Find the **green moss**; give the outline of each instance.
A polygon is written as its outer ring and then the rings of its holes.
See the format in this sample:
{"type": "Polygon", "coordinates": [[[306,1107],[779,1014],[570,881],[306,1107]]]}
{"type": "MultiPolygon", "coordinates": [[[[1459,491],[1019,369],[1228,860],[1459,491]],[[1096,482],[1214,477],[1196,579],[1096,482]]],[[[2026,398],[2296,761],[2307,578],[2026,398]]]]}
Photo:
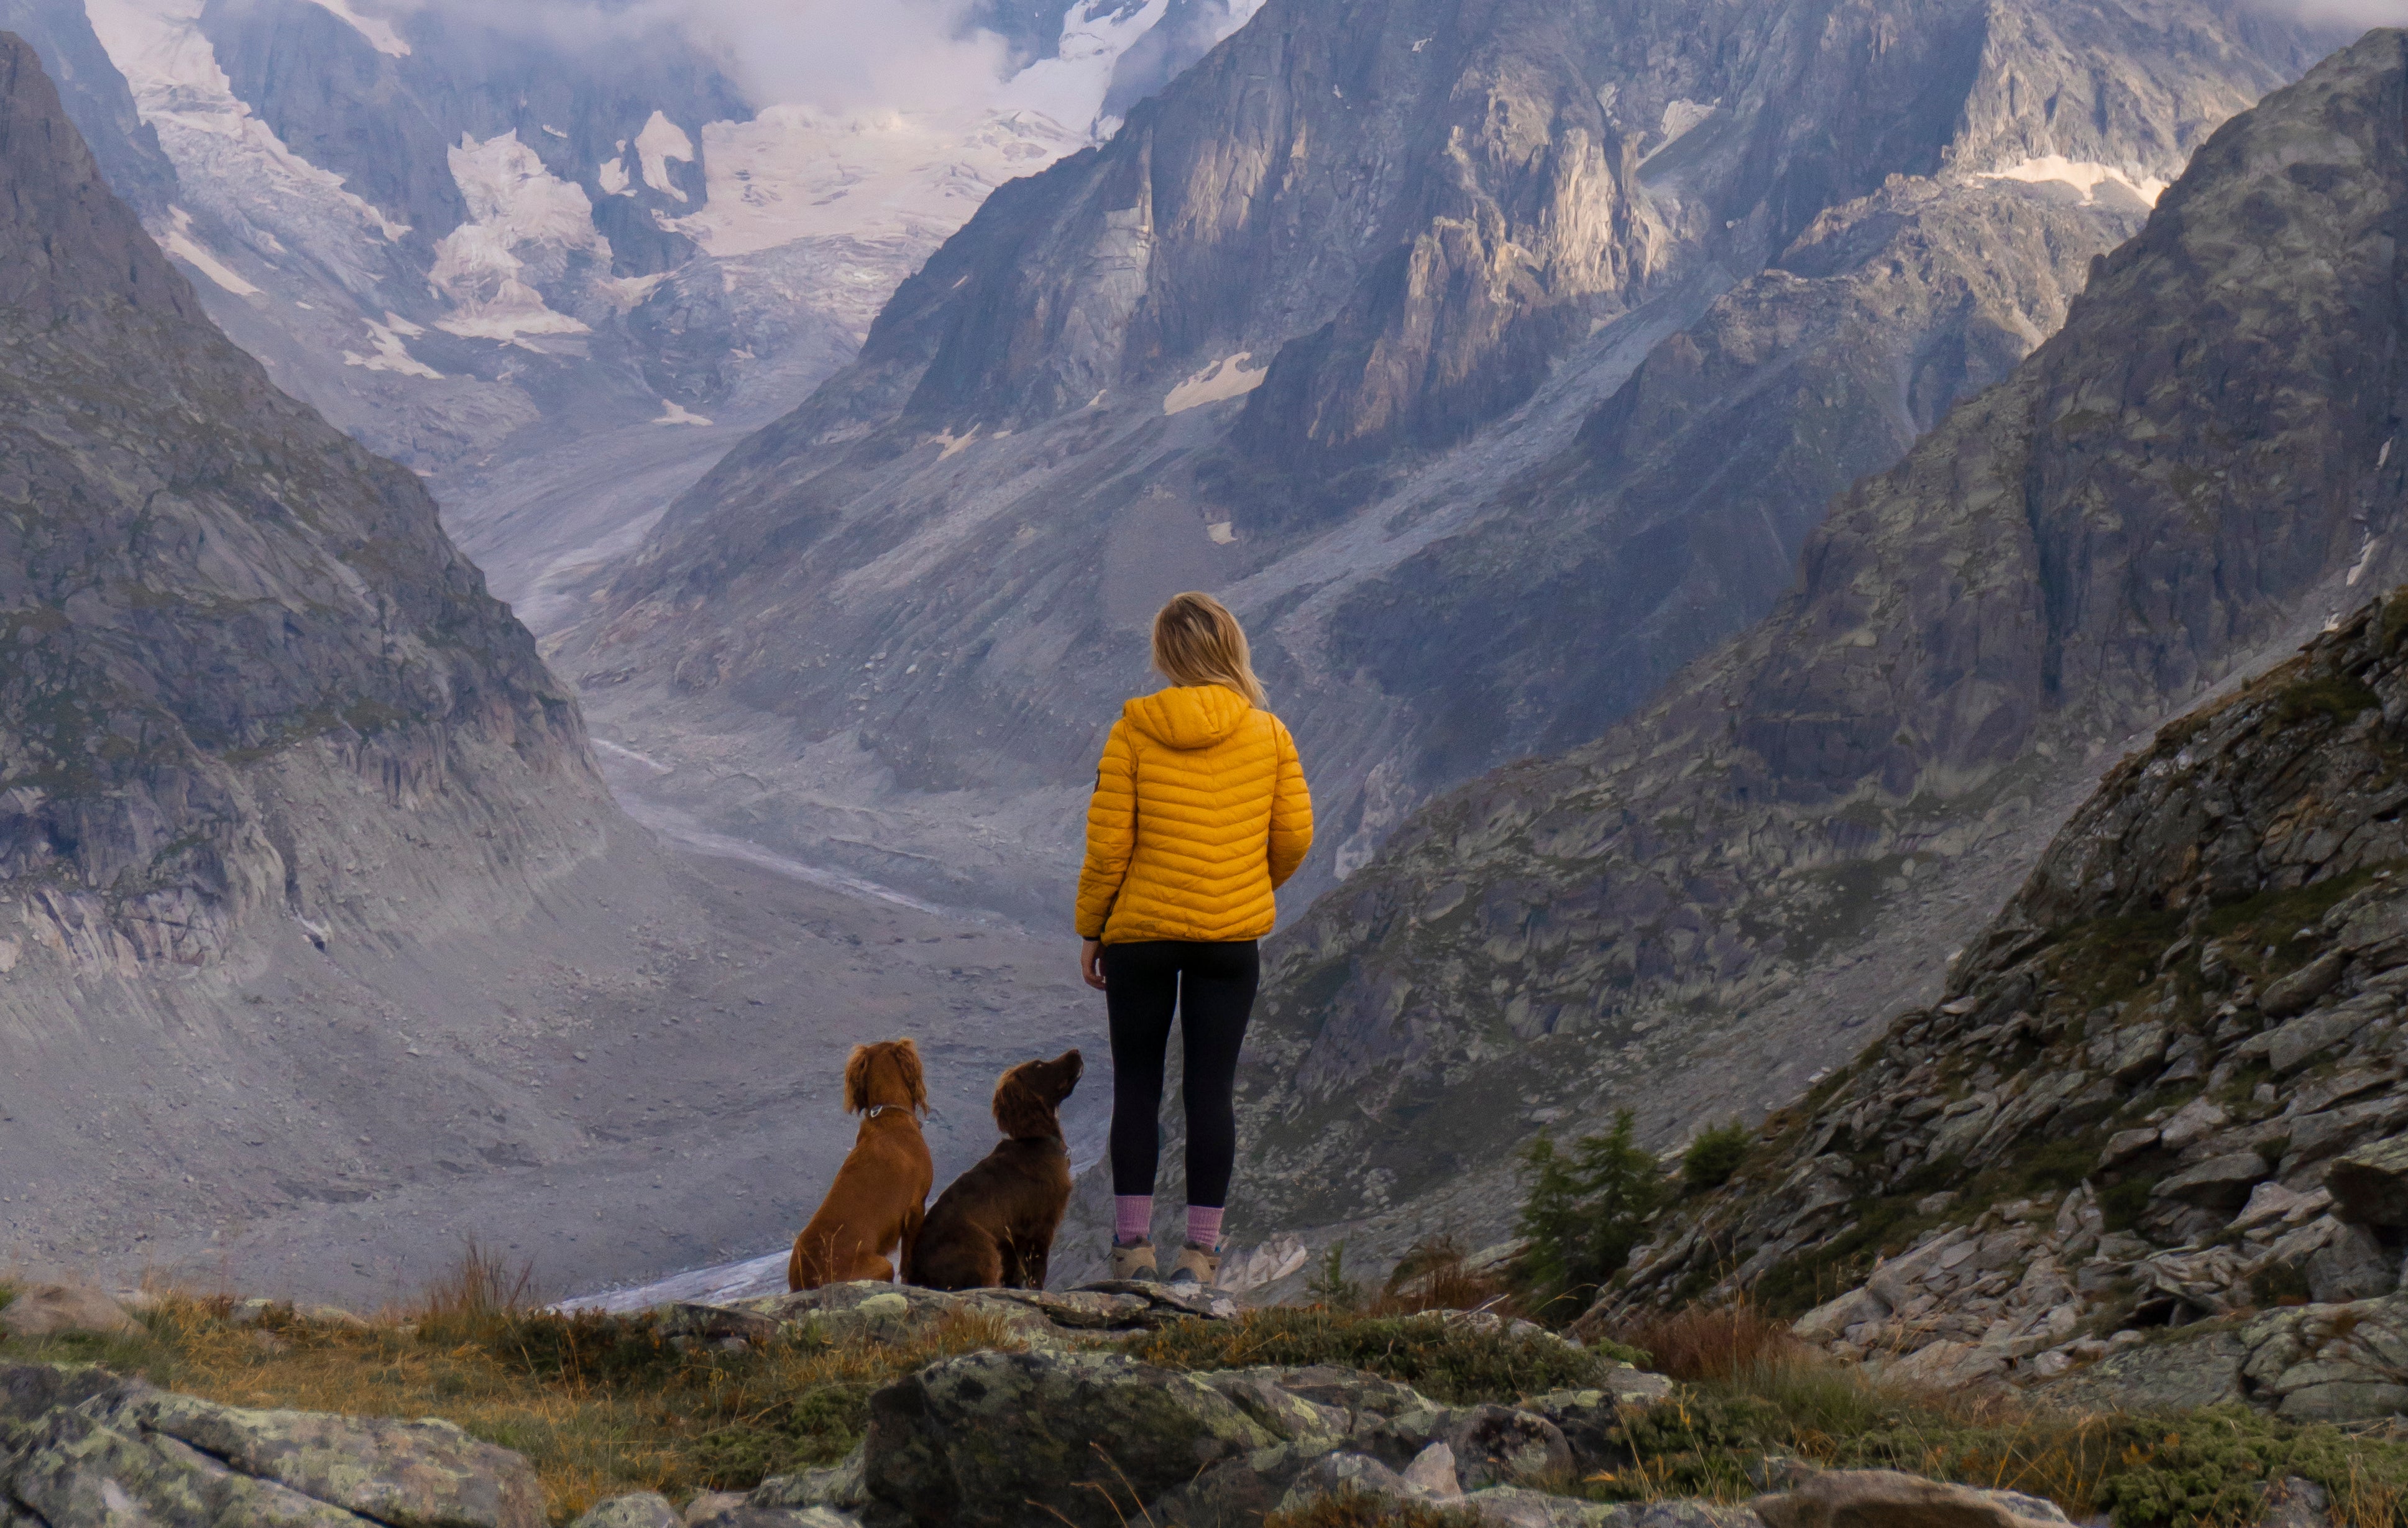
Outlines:
{"type": "Polygon", "coordinates": [[[2135,1229],[2149,1204],[2153,1181],[2150,1177],[2128,1175],[2124,1179],[2100,1191],[2099,1200],[2106,1230],[2113,1232],[2128,1232],[2135,1229]]]}
{"type": "Polygon", "coordinates": [[[699,1475],[705,1482],[724,1487],[754,1485],[767,1477],[833,1464],[849,1451],[867,1428],[872,1385],[838,1383],[779,1398],[765,1409],[747,1416],[742,1422],[709,1432],[695,1439],[694,1449],[699,1475]]]}
{"type": "Polygon", "coordinates": [[[2367,686],[2348,674],[2325,673],[2293,683],[2277,693],[2272,718],[2281,726],[2292,726],[2322,715],[2339,723],[2347,723],[2368,709],[2380,709],[2380,699],[2367,686]]]}
{"type": "Polygon", "coordinates": [[[1316,1307],[1268,1307],[1226,1321],[1182,1320],[1124,1341],[1121,1350],[1147,1362],[1180,1370],[1213,1370],[1264,1365],[1339,1364],[1383,1376],[1450,1404],[1505,1403],[1551,1390],[1598,1387],[1614,1360],[1604,1352],[1582,1350],[1549,1336],[1483,1331],[1438,1315],[1360,1318],[1316,1307]]]}
{"type": "Polygon", "coordinates": [[[2408,1442],[2356,1435],[2330,1426],[2285,1423],[2236,1406],[2167,1416],[2028,1413],[1989,1420],[1983,1412],[1945,1401],[1883,1391],[1853,1373],[1827,1363],[1775,1368],[1741,1384],[1685,1388],[1667,1404],[1624,1413],[1607,1437],[1618,1459],[1575,1489],[1598,1500],[1651,1500],[1669,1495],[1741,1501],[1755,1493],[1767,1459],[1790,1458],[1834,1468],[1888,1468],[1986,1488],[2003,1487],[2052,1500],[2077,1520],[2103,1514],[2118,1528],[2241,1528],[2258,1520],[2267,1484],[2291,1476],[2314,1480],[2331,1493],[2338,1522],[2396,1523],[2408,1480],[2408,1442]]]}

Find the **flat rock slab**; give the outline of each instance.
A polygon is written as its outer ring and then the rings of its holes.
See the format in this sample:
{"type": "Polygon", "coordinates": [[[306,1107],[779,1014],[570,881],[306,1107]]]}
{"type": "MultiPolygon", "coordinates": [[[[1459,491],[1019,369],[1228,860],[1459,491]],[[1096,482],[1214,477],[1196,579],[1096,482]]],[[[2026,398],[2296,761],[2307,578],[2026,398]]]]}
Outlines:
{"type": "Polygon", "coordinates": [[[133,1510],[168,1528],[245,1528],[262,1522],[329,1528],[545,1528],[544,1493],[523,1457],[475,1439],[448,1422],[395,1420],[320,1413],[229,1407],[79,1366],[0,1365],[0,1493],[27,1504],[54,1528],[103,1528],[133,1510]]]}
{"type": "Polygon", "coordinates": [[[1043,1345],[1074,1342],[1081,1337],[1154,1329],[1179,1318],[1226,1319],[1237,1314],[1236,1302],[1218,1291],[1176,1290],[1161,1284],[1116,1281],[1055,1291],[1002,1289],[948,1292],[893,1283],[855,1281],[803,1291],[752,1298],[725,1306],[681,1305],[671,1307],[669,1319],[679,1329],[698,1335],[758,1335],[808,1320],[837,1340],[907,1340],[924,1333],[950,1316],[966,1313],[999,1319],[1008,1330],[1043,1345]]]}
{"type": "Polygon", "coordinates": [[[1751,1507],[1769,1528],[2034,1528],[2042,1524],[2065,1525],[2067,1519],[2053,1504],[2014,1492],[1984,1491],[1891,1471],[1824,1471],[1805,1478],[1787,1492],[1757,1498],[1751,1507]]]}
{"type": "Polygon", "coordinates": [[[21,1287],[6,1307],[0,1309],[0,1330],[22,1339],[76,1331],[109,1333],[132,1333],[141,1331],[140,1323],[108,1293],[84,1286],[66,1284],[36,1284],[21,1287]]]}

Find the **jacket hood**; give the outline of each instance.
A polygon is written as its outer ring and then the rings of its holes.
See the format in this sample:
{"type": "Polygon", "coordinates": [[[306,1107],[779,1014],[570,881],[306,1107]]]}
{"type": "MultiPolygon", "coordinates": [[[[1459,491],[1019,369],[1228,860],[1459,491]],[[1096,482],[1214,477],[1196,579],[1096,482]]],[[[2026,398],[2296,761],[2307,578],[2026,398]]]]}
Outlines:
{"type": "Polygon", "coordinates": [[[1125,702],[1123,717],[1147,739],[1169,748],[1185,751],[1211,747],[1234,734],[1254,709],[1243,697],[1219,685],[1174,686],[1125,702]]]}

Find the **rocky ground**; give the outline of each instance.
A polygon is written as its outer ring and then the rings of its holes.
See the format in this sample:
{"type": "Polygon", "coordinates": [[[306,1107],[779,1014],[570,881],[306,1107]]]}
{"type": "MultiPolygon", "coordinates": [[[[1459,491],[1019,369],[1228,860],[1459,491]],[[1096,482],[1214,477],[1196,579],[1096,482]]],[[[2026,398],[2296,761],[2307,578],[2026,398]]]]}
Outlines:
{"type": "MultiPolygon", "coordinates": [[[[1130,1344],[1186,1340],[1233,1323],[1226,1300],[1154,1286],[1100,1284],[1054,1294],[994,1290],[949,1295],[859,1284],[726,1306],[679,1305],[658,1313],[656,1331],[691,1362],[799,1342],[840,1348],[905,1344],[964,1320],[987,1322],[995,1345],[942,1357],[875,1391],[856,1447],[830,1466],[767,1477],[747,1491],[609,1495],[576,1517],[580,1528],[873,1528],[1040,1525],[1398,1523],[1414,1528],[1811,1528],[1841,1521],[1865,1528],[2024,1528],[2070,1521],[2052,1501],[1879,1470],[1819,1469],[1793,1458],[1759,1461],[1753,1487],[1710,1499],[1651,1489],[1623,1502],[1560,1492],[1644,1464],[1651,1418],[1682,1425],[1691,1400],[1665,1377],[1609,1360],[1526,1324],[1464,1311],[1415,1317],[1412,1332],[1514,1357],[1526,1372],[1584,1378],[1499,1401],[1443,1401],[1391,1377],[1338,1363],[1151,1362],[1130,1344]]],[[[232,1406],[82,1364],[0,1362],[0,1519],[14,1528],[106,1528],[134,1521],[172,1528],[231,1528],[265,1521],[322,1528],[538,1528],[562,1515],[530,1460],[447,1423],[232,1406]]],[[[139,1324],[102,1297],[36,1290],[0,1311],[20,1343],[99,1325],[130,1334],[139,1324]]],[[[359,1328],[356,1317],[241,1308],[258,1342],[288,1350],[319,1331],[359,1328]]],[[[2322,1506],[2320,1488],[2301,1479],[2270,1485],[2266,1501],[2322,1506]]]]}
{"type": "Polygon", "coordinates": [[[2408,1301],[2396,1296],[2408,1230],[2408,1091],[2397,1042],[2408,976],[2408,600],[2396,595],[2320,639],[2301,656],[2229,700],[2174,723],[2115,771],[1955,971],[1943,1002],[1902,1014],[1874,1048],[1767,1124],[1768,1139],[1733,1187],[1679,1212],[1635,1261],[1609,1311],[1748,1291],[1776,1307],[1815,1303],[1799,1329],[1841,1355],[1950,1387],[2002,1378],[2090,1397],[2199,1405],[2241,1399],[2294,1418],[2372,1418],[2408,1407],[2399,1356],[2408,1344],[2408,1301]]]}

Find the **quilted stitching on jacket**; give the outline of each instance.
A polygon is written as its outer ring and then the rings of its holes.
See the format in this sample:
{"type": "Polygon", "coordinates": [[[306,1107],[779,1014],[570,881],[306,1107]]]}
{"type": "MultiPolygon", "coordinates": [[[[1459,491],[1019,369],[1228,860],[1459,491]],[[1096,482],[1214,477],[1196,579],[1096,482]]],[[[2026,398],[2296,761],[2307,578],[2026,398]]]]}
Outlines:
{"type": "Polygon", "coordinates": [[[1312,803],[1294,742],[1282,722],[1225,687],[1176,686],[1128,702],[1107,741],[1088,816],[1087,843],[1076,913],[1080,934],[1111,943],[1170,940],[1207,942],[1240,941],[1267,936],[1276,918],[1274,890],[1293,875],[1312,843],[1312,803]]]}

